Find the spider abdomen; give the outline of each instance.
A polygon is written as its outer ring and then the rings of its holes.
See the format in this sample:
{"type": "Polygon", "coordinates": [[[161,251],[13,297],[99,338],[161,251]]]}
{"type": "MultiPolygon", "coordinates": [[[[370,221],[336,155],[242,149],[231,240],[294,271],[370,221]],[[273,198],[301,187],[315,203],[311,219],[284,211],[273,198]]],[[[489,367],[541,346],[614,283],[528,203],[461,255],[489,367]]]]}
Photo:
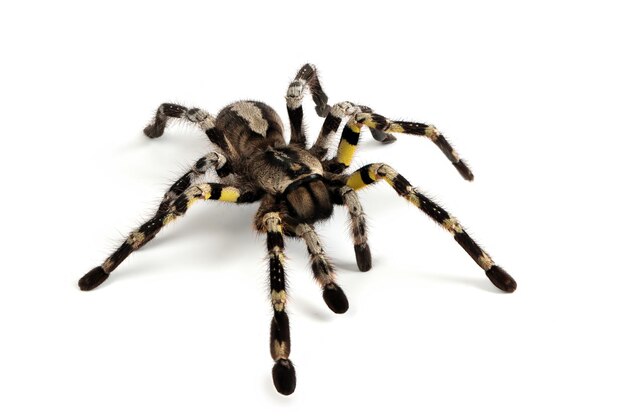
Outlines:
{"type": "Polygon", "coordinates": [[[226,138],[233,151],[240,156],[246,155],[253,151],[275,146],[285,146],[282,121],[276,112],[269,106],[264,103],[256,101],[238,101],[223,108],[218,114],[215,121],[215,126],[222,132],[226,132],[226,138]]]}

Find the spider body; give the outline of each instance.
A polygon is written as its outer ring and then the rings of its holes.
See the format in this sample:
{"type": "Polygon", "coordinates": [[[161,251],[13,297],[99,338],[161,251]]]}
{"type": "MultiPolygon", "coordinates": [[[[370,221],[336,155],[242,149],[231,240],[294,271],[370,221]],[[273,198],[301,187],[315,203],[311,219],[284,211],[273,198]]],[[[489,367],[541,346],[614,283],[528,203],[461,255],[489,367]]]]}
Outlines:
{"type": "Polygon", "coordinates": [[[336,274],[314,229],[315,223],[331,217],[335,205],[345,206],[351,221],[351,231],[357,265],[361,271],[368,271],[372,265],[364,214],[356,192],[381,179],[392,186],[398,195],[409,201],[445,229],[485,272],[494,285],[506,292],[512,292],[517,288],[514,279],[495,263],[471,238],[456,219],[414,187],[401,175],[387,164],[369,164],[349,174],[344,173],[349,167],[364,127],[370,128],[373,138],[383,143],[390,143],[396,140],[394,133],[404,133],[426,137],[435,143],[466,180],[473,180],[473,174],[446,140],[434,126],[413,122],[394,121],[375,113],[368,107],[343,101],[330,107],[313,65],[305,64],[288,87],[286,99],[291,131],[290,142],[286,143],[280,118],[272,108],[259,101],[238,101],[222,109],[215,117],[203,110],[165,103],[158,108],[153,122],[143,130],[149,138],[161,137],[169,120],[174,118],[189,122],[201,128],[220,152],[211,152],[201,158],[169,188],[152,218],[130,233],[127,239],[101,264],[78,280],[81,290],[92,290],[102,283],[130,254],[152,240],[165,225],[185,214],[191,205],[200,200],[216,200],[238,204],[261,202],[253,223],[257,230],[266,235],[269,270],[270,296],[274,314],[270,331],[270,353],[275,362],[272,374],[276,389],[285,396],[293,392],[296,384],[295,369],[289,357],[291,349],[284,266],[284,236],[305,240],[310,257],[312,272],[322,291],[323,299],[331,310],[340,315],[349,309],[349,302],[336,280],[336,274]],[[308,148],[303,124],[302,101],[306,90],[311,93],[318,115],[326,118],[315,144],[308,148]],[[327,158],[330,143],[345,119],[345,123],[336,155],[327,158]],[[203,182],[207,170],[214,170],[220,178],[220,183],[203,182]]]}

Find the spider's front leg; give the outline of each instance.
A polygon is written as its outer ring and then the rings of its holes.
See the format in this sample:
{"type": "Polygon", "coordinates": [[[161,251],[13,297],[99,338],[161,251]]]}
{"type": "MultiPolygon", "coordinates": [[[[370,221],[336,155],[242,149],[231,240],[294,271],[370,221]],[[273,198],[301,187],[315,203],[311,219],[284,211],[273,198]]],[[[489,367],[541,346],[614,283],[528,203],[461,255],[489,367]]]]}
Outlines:
{"type": "Polygon", "coordinates": [[[204,183],[191,186],[176,198],[173,203],[168,206],[166,210],[158,210],[153,217],[129,234],[128,238],[100,265],[91,270],[80,279],[78,284],[81,290],[86,291],[92,290],[104,282],[115,269],[133,252],[137,250],[153,239],[160,230],[167,224],[186,213],[189,207],[198,200],[216,200],[234,203],[248,203],[258,200],[258,194],[254,191],[244,191],[237,188],[216,183],[204,183]]]}
{"type": "Polygon", "coordinates": [[[271,322],[270,339],[270,353],[275,362],[272,372],[274,385],[278,392],[284,395],[289,395],[294,392],[296,385],[296,377],[294,365],[289,358],[291,346],[288,315],[285,309],[287,299],[284,266],[284,245],[283,226],[281,214],[277,211],[270,211],[264,212],[262,206],[257,215],[257,227],[267,235],[267,246],[269,261],[270,289],[271,300],[274,314],[271,322]]]}
{"type": "Polygon", "coordinates": [[[345,182],[347,186],[355,190],[359,190],[382,179],[393,187],[397,193],[417,207],[445,229],[451,233],[457,242],[485,272],[487,276],[496,287],[505,292],[514,292],[517,287],[515,280],[505,271],[494,263],[491,257],[473,240],[456,219],[414,187],[402,176],[387,164],[378,164],[366,165],[350,175],[345,177],[345,182]]]}
{"type": "Polygon", "coordinates": [[[295,228],[295,234],[305,241],[310,257],[311,266],[315,279],[323,290],[323,298],[329,308],[334,312],[338,314],[343,314],[348,310],[349,304],[344,292],[336,282],[335,270],[331,262],[326,256],[319,238],[313,227],[305,223],[300,223],[295,228]]]}

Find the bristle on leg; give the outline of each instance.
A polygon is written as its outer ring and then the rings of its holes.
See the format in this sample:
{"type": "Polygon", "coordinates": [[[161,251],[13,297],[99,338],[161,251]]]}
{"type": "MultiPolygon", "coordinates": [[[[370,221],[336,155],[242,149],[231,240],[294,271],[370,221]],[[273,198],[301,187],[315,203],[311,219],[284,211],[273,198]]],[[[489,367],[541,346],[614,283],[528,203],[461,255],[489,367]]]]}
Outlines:
{"type": "Polygon", "coordinates": [[[486,271],[485,271],[487,276],[494,285],[501,290],[505,292],[511,293],[515,291],[517,287],[516,281],[504,270],[500,267],[495,265],[486,271]]]}
{"type": "Polygon", "coordinates": [[[97,287],[105,281],[109,276],[109,274],[105,272],[101,265],[94,268],[86,274],[79,280],[78,285],[82,291],[89,291],[97,287]]]}
{"type": "Polygon", "coordinates": [[[273,367],[272,372],[273,381],[276,389],[281,395],[290,395],[295,391],[296,385],[296,378],[295,369],[292,362],[288,359],[278,359],[273,367]]]}

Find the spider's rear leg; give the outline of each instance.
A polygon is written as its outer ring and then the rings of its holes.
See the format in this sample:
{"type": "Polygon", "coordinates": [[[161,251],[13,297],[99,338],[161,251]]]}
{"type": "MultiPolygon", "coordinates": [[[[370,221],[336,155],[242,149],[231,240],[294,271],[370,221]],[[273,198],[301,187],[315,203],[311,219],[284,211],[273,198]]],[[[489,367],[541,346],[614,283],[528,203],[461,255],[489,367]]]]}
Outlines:
{"type": "Polygon", "coordinates": [[[206,130],[214,127],[215,118],[206,111],[196,108],[189,109],[186,107],[180,105],[169,103],[164,103],[159,106],[156,112],[154,119],[144,130],[144,134],[150,138],[156,138],[162,136],[167,123],[170,118],[178,118],[198,125],[204,130],[206,130]]]}
{"type": "Polygon", "coordinates": [[[296,382],[295,368],[289,358],[291,347],[288,315],[285,309],[287,299],[284,266],[284,241],[282,220],[280,214],[275,211],[263,212],[261,208],[257,214],[257,218],[261,231],[267,234],[267,246],[269,261],[269,269],[271,298],[274,314],[271,322],[270,339],[270,353],[275,362],[272,372],[273,382],[278,392],[284,395],[290,395],[295,390],[296,382]]]}
{"type": "Polygon", "coordinates": [[[298,72],[289,86],[287,90],[286,98],[288,114],[291,128],[291,135],[290,144],[296,144],[303,148],[306,144],[306,137],[304,132],[302,103],[304,96],[304,92],[308,88],[316,105],[315,109],[319,116],[324,117],[328,114],[330,108],[327,104],[328,98],[322,88],[318,78],[316,68],[310,64],[305,64],[298,72]]]}
{"type": "Polygon", "coordinates": [[[295,226],[295,234],[300,237],[305,241],[310,257],[311,267],[316,280],[323,290],[323,298],[329,308],[334,312],[338,314],[343,314],[348,310],[349,306],[348,301],[342,289],[335,281],[335,273],[333,265],[326,256],[319,238],[313,227],[305,223],[295,226]]]}
{"type": "Polygon", "coordinates": [[[485,272],[490,281],[499,289],[506,292],[514,292],[517,287],[515,280],[505,271],[494,263],[490,256],[471,238],[456,219],[414,187],[402,176],[387,164],[370,164],[361,168],[346,178],[346,183],[350,188],[358,190],[382,179],[392,186],[397,193],[417,207],[445,229],[451,233],[457,242],[485,272]]]}
{"type": "Polygon", "coordinates": [[[81,290],[86,291],[92,290],[104,282],[109,276],[131,253],[140,248],[152,239],[168,223],[185,214],[188,208],[195,202],[199,200],[217,200],[234,203],[246,203],[258,200],[253,191],[244,192],[237,188],[215,183],[205,183],[189,187],[185,192],[178,196],[174,202],[164,211],[158,211],[153,217],[129,234],[128,238],[100,265],[96,267],[82,277],[78,283],[81,290]]]}

